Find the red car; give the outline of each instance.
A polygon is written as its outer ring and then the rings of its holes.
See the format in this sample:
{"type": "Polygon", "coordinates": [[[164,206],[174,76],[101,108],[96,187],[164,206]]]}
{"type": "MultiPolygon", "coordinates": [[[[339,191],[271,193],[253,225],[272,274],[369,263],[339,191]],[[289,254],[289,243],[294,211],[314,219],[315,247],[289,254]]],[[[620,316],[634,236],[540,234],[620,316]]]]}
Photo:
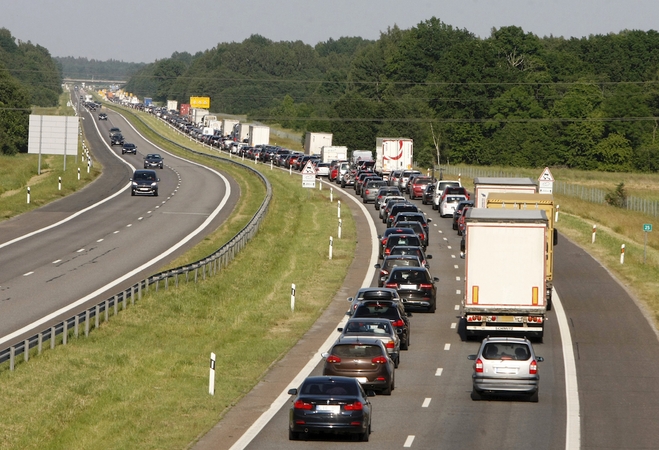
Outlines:
{"type": "Polygon", "coordinates": [[[410,184],[409,189],[409,195],[410,199],[423,198],[426,186],[433,183],[432,177],[420,176],[416,176],[410,184]]]}

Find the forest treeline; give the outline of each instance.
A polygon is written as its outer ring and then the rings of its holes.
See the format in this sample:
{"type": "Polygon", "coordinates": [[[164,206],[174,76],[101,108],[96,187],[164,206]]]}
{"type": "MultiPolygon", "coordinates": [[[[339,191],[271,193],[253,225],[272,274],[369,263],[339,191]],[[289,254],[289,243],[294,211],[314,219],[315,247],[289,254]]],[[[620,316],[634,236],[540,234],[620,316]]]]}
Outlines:
{"type": "Polygon", "coordinates": [[[63,78],[68,79],[102,80],[121,81],[125,81],[147,64],[120,61],[112,59],[104,61],[82,57],[70,57],[54,57],[61,68],[63,78]]]}
{"type": "Polygon", "coordinates": [[[194,55],[182,52],[144,66],[126,84],[127,91],[162,102],[173,99],[186,104],[191,96],[211,96],[211,111],[248,115],[253,120],[276,122],[302,131],[332,131],[335,143],[354,149],[374,149],[376,136],[414,138],[417,163],[431,166],[440,156],[441,162],[534,167],[557,166],[610,171],[658,171],[659,163],[657,136],[659,109],[659,34],[655,31],[631,31],[580,38],[540,37],[514,26],[493,29],[489,38],[480,38],[465,29],[457,29],[434,17],[408,30],[391,27],[374,42],[348,36],[311,46],[300,42],[274,42],[256,34],[240,43],[224,43],[194,55]]]}
{"type": "Polygon", "coordinates": [[[59,97],[62,92],[61,81],[61,74],[59,68],[47,49],[39,45],[35,45],[30,42],[17,41],[6,28],[0,28],[0,154],[13,154],[27,151],[30,107],[35,106],[51,107],[58,105],[59,97]]]}

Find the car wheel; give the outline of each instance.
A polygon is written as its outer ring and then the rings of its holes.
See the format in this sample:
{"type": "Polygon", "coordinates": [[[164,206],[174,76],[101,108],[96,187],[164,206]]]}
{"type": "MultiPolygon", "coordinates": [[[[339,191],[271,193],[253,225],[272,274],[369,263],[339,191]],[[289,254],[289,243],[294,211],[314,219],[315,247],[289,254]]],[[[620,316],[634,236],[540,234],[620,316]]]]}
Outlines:
{"type": "Polygon", "coordinates": [[[473,388],[471,394],[471,398],[473,401],[477,401],[482,400],[482,395],[474,389],[473,388]]]}
{"type": "Polygon", "coordinates": [[[155,190],[153,195],[156,197],[158,197],[158,192],[159,191],[155,190]]]}
{"type": "Polygon", "coordinates": [[[458,228],[456,223],[453,223],[452,228],[453,230],[457,230],[458,228]]]}
{"type": "Polygon", "coordinates": [[[342,180],[341,184],[341,188],[345,188],[345,184],[342,180]]]}
{"type": "Polygon", "coordinates": [[[135,191],[132,191],[131,189],[131,196],[135,196],[135,191]]]}
{"type": "Polygon", "coordinates": [[[458,236],[462,236],[462,231],[459,229],[458,228],[457,234],[458,236]]]}
{"type": "Polygon", "coordinates": [[[401,340],[401,350],[408,350],[409,342],[409,337],[407,337],[403,343],[401,340]]]}
{"type": "Polygon", "coordinates": [[[436,205],[435,205],[433,201],[432,208],[433,210],[437,210],[438,209],[436,205]]]}
{"type": "Polygon", "coordinates": [[[539,400],[539,392],[537,391],[530,395],[529,400],[531,402],[537,403],[539,400]]]}
{"type": "Polygon", "coordinates": [[[293,431],[289,429],[289,440],[298,440],[299,438],[299,433],[293,431]]]}
{"type": "Polygon", "coordinates": [[[359,435],[359,440],[363,442],[368,442],[369,440],[370,435],[371,431],[371,426],[369,423],[367,430],[363,433],[359,435]]]}
{"type": "Polygon", "coordinates": [[[431,313],[435,313],[436,311],[436,303],[428,307],[428,312],[431,313]]]}

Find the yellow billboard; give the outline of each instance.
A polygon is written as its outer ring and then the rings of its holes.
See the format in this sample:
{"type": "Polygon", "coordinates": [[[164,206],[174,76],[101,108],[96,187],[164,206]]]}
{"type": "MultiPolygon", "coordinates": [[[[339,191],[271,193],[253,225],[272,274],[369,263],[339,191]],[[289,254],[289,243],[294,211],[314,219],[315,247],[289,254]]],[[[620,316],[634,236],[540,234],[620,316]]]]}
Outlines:
{"type": "Polygon", "coordinates": [[[210,97],[190,97],[190,107],[193,108],[209,109],[210,107],[210,97]]]}

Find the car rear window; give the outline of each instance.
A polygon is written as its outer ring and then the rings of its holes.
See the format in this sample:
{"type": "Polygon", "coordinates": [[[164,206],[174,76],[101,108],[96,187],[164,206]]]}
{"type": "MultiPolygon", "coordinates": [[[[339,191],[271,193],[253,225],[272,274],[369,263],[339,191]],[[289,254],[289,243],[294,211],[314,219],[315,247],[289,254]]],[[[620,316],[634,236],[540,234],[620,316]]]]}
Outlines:
{"type": "Polygon", "coordinates": [[[342,358],[370,358],[382,355],[382,351],[379,346],[366,344],[338,344],[333,347],[331,354],[335,355],[342,358]]]}
{"type": "Polygon", "coordinates": [[[385,261],[382,267],[385,270],[389,270],[394,267],[420,267],[420,262],[419,264],[418,258],[403,258],[401,259],[390,259],[385,261]]]}
{"type": "Polygon", "coordinates": [[[419,239],[416,235],[414,236],[409,235],[400,236],[393,235],[388,238],[387,245],[390,247],[396,245],[417,246],[421,246],[421,243],[419,239]]]}
{"type": "Polygon", "coordinates": [[[353,396],[358,394],[358,389],[356,383],[334,382],[324,382],[321,381],[317,382],[308,382],[303,385],[300,392],[305,395],[349,395],[353,396]]]}
{"type": "Polygon", "coordinates": [[[354,318],[361,317],[379,317],[396,320],[400,318],[398,310],[396,306],[390,305],[386,305],[369,304],[357,306],[358,307],[353,315],[354,318]]]}
{"type": "Polygon", "coordinates": [[[531,353],[528,345],[520,343],[487,343],[483,350],[483,358],[490,360],[529,360],[531,353]]]}
{"type": "Polygon", "coordinates": [[[415,270],[403,270],[395,270],[391,276],[391,280],[399,283],[406,284],[414,284],[425,283],[429,282],[427,273],[423,271],[415,270]]]}
{"type": "Polygon", "coordinates": [[[373,323],[354,321],[349,321],[346,325],[345,334],[358,334],[362,335],[367,334],[371,334],[375,336],[379,335],[390,334],[392,333],[390,323],[385,322],[377,323],[373,323]]]}

